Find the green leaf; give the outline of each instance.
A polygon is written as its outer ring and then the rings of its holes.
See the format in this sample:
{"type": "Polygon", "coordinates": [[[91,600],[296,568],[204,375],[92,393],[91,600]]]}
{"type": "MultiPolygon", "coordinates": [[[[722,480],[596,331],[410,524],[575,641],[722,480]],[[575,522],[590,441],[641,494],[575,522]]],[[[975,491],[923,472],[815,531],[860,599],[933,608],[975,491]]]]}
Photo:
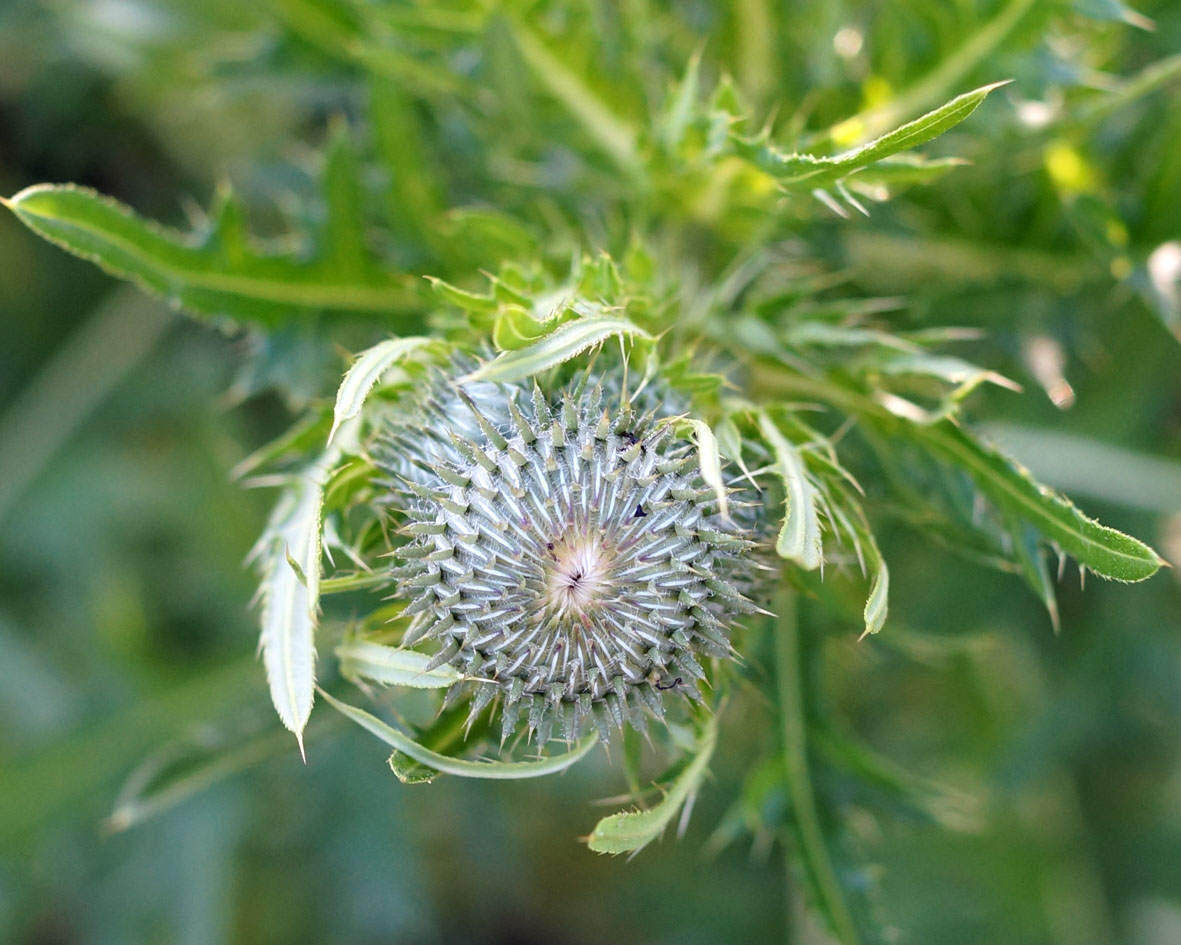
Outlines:
{"type": "Polygon", "coordinates": [[[659,138],[665,150],[671,154],[675,152],[682,142],[692,119],[699,94],[701,54],[700,49],[691,56],[683,78],[671,96],[659,124],[659,138]]]}
{"type": "Polygon", "coordinates": [[[328,438],[329,444],[342,423],[358,415],[369,393],[380,378],[389,368],[415,350],[437,343],[431,337],[416,337],[391,338],[374,346],[359,354],[346,373],[338,390],[333,413],[333,423],[328,438]]]}
{"type": "Polygon", "coordinates": [[[627,122],[612,112],[609,106],[575,73],[529,29],[522,23],[512,23],[512,34],[523,60],[536,80],[580,122],[592,140],[630,177],[641,177],[643,166],[637,146],[637,133],[627,122]]]}
{"type": "Polygon", "coordinates": [[[775,459],[775,471],[783,481],[786,505],[784,521],[776,542],[776,552],[782,557],[796,562],[808,571],[817,568],[823,561],[821,529],[817,507],[819,494],[809,478],[803,461],[794,445],[785,437],[772,419],[764,410],[758,414],[759,428],[775,459]]]}
{"type": "Polygon", "coordinates": [[[336,654],[340,662],[340,673],[347,678],[361,678],[388,685],[396,685],[417,688],[445,688],[463,679],[462,674],[447,664],[433,669],[426,669],[432,658],[425,654],[366,641],[350,641],[337,647],[336,654]]]}
{"type": "Polygon", "coordinates": [[[945,460],[964,470],[984,493],[1000,508],[1029,523],[1062,550],[1102,577],[1128,582],[1143,580],[1155,573],[1163,562],[1148,545],[1088,518],[1064,497],[1036,483],[1023,468],[1000,452],[982,445],[950,420],[943,420],[929,425],[911,427],[912,435],[945,460]]]}
{"type": "Polygon", "coordinates": [[[879,161],[873,165],[856,172],[848,181],[849,186],[863,193],[870,191],[876,187],[901,187],[932,182],[956,168],[968,165],[970,162],[955,157],[937,158],[928,158],[915,154],[898,154],[879,161]]]}
{"type": "Polygon", "coordinates": [[[518,350],[535,342],[552,330],[554,326],[536,318],[525,308],[516,305],[502,306],[495,319],[492,330],[492,339],[494,347],[499,351],[518,350]]]}
{"type": "Polygon", "coordinates": [[[538,342],[528,347],[504,353],[462,378],[456,383],[464,384],[476,381],[513,381],[520,380],[557,366],[613,336],[637,336],[646,340],[653,340],[651,335],[628,320],[615,317],[596,316],[583,318],[566,323],[538,342]]]}
{"type": "Polygon", "coordinates": [[[884,625],[888,612],[889,570],[873,538],[872,533],[867,531],[868,541],[867,548],[871,550],[868,563],[874,574],[870,592],[866,601],[863,614],[865,625],[864,635],[872,635],[878,633],[884,625]]]}
{"type": "Polygon", "coordinates": [[[797,841],[796,854],[802,862],[815,899],[814,905],[827,921],[837,940],[843,945],[859,945],[862,939],[833,861],[830,838],[820,817],[809,760],[808,721],[813,715],[809,710],[796,601],[793,593],[785,583],[776,596],[774,608],[779,617],[772,627],[775,645],[777,685],[784,757],[784,785],[791,803],[797,841]]]}
{"type": "Polygon", "coordinates": [[[1040,544],[1038,531],[1027,523],[1015,520],[1010,514],[1007,523],[1010,534],[1013,538],[1014,556],[1023,576],[1030,587],[1036,593],[1048,612],[1055,633],[1060,632],[1060,620],[1054,584],[1046,560],[1046,556],[1040,544]]]}
{"type": "Polygon", "coordinates": [[[414,110],[412,97],[403,84],[384,78],[375,78],[370,87],[370,119],[375,146],[388,170],[386,195],[388,225],[409,246],[427,247],[435,257],[449,258],[457,255],[451,243],[443,237],[438,225],[446,205],[441,194],[443,166],[427,153],[419,120],[414,110]]]}
{"type": "Polygon", "coordinates": [[[129,280],[191,313],[226,317],[273,327],[291,316],[317,311],[358,313],[385,318],[418,306],[416,297],[405,281],[389,276],[365,257],[342,271],[339,260],[327,257],[304,261],[293,256],[261,254],[246,245],[242,234],[240,209],[228,194],[213,215],[215,226],[204,237],[168,229],[139,217],[129,207],[87,188],[71,185],[40,184],[27,188],[3,203],[30,229],[68,251],[94,263],[108,273],[129,280]]]}
{"type": "Polygon", "coordinates": [[[491,294],[482,295],[458,288],[438,278],[431,276],[426,276],[427,280],[436,294],[443,300],[460,308],[469,313],[485,314],[495,312],[498,307],[498,300],[491,294]]]}
{"type": "Polygon", "coordinates": [[[918,146],[942,134],[967,118],[992,91],[1007,83],[1001,82],[991,84],[961,95],[937,109],[858,148],[830,157],[820,157],[808,154],[785,154],[757,139],[744,139],[736,134],[732,138],[738,153],[775,178],[786,188],[817,188],[833,183],[883,159],[918,146]]]}
{"type": "Polygon", "coordinates": [[[340,712],[390,745],[411,758],[442,773],[463,777],[487,779],[521,779],[543,776],[564,770],[584,758],[599,741],[596,733],[581,739],[569,752],[525,762],[473,761],[442,755],[423,746],[410,737],[367,712],[343,702],[320,690],[324,699],[340,712]]]}
{"type": "Polygon", "coordinates": [[[1001,374],[972,364],[957,357],[917,354],[893,358],[874,365],[875,369],[887,374],[898,375],[917,375],[933,377],[957,385],[957,396],[961,396],[983,383],[990,383],[1017,392],[1021,391],[1020,385],[1001,374]]]}
{"type": "Polygon", "coordinates": [[[702,723],[694,756],[684,770],[675,780],[660,803],[651,809],[621,812],[599,820],[588,839],[588,846],[594,852],[612,854],[637,852],[661,835],[676,814],[701,784],[716,745],[717,729],[716,718],[711,716],[702,723]]]}
{"type": "Polygon", "coordinates": [[[323,492],[311,475],[297,480],[284,490],[252,555],[263,575],[260,591],[262,612],[260,644],[272,700],[283,724],[294,733],[303,752],[303,732],[309,718],[314,697],[316,657],[314,639],[319,595],[320,513],[323,492]]]}
{"type": "Polygon", "coordinates": [[[702,420],[691,418],[686,421],[691,425],[696,434],[701,474],[704,481],[715,490],[721,515],[728,518],[729,512],[726,487],[723,479],[718,441],[709,425],[702,420]]]}

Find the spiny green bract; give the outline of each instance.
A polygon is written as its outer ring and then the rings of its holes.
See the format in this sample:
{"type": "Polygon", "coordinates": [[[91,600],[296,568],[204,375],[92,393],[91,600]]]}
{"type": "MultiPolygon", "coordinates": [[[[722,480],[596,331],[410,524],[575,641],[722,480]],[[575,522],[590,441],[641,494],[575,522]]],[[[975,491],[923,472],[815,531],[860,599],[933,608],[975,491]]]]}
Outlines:
{"type": "Polygon", "coordinates": [[[704,482],[694,444],[676,436],[668,401],[650,390],[630,402],[614,373],[592,384],[585,378],[554,392],[481,382],[458,389],[441,378],[385,428],[377,460],[391,475],[391,503],[406,515],[405,543],[395,548],[397,590],[411,619],[403,645],[430,639],[438,648],[429,666],[453,665],[466,676],[447,693],[449,702],[470,695],[472,719],[499,697],[503,739],[523,720],[540,745],[548,741],[557,722],[564,737],[574,739],[593,724],[604,739],[627,722],[642,729],[647,711],[662,717],[665,697],[700,699],[699,683],[706,680],[702,657],[729,657],[728,620],[757,609],[737,588],[746,584],[754,544],[745,528],[719,510],[717,491],[704,482]]]}

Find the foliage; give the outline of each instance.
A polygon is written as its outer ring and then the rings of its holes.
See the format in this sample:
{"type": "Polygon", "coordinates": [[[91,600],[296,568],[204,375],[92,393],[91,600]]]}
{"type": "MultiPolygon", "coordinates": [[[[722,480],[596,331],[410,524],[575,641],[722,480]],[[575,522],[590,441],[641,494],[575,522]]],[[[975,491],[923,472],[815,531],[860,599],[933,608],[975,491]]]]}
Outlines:
{"type": "MultiPolygon", "coordinates": [[[[699,479],[723,515],[751,515],[770,575],[732,644],[737,658],[709,661],[704,700],[688,717],[662,715],[643,746],[630,731],[618,747],[629,809],[603,817],[586,838],[592,852],[635,854],[688,816],[699,793],[729,794],[711,846],[722,848],[743,834],[781,846],[814,922],[841,943],[885,941],[897,922],[942,941],[975,939],[923,926],[937,907],[889,908],[890,882],[870,877],[874,824],[930,819],[951,793],[877,756],[875,741],[906,756],[905,738],[880,733],[871,694],[906,724],[905,682],[930,661],[951,680],[922,682],[938,702],[965,672],[991,692],[963,696],[962,711],[1011,712],[977,645],[908,624],[991,626],[987,605],[954,597],[967,581],[994,588],[978,565],[1020,577],[1068,641],[1080,606],[1061,607],[1049,555],[1118,583],[1149,579],[1163,561],[1146,543],[1095,521],[1005,453],[973,419],[1084,399],[1065,379],[1090,367],[1118,395],[1098,434],[1120,439],[1122,416],[1166,402],[1156,385],[1176,363],[1181,187],[1175,174],[1181,129],[1171,101],[1181,58],[1135,32],[1143,18],[1123,5],[1012,0],[943,9],[924,4],[892,23],[867,5],[819,6],[781,20],[768,3],[632,5],[618,18],[592,5],[271,0],[248,7],[157,2],[133,6],[159,19],[147,30],[83,4],[64,3],[47,22],[113,80],[174,165],[215,197],[177,227],[166,202],[130,209],[144,191],[18,180],[4,206],[32,232],[249,344],[234,393],[249,406],[279,393],[285,424],[235,470],[246,484],[280,489],[250,557],[259,579],[260,645],[272,703],[313,764],[345,738],[328,706],[393,748],[388,767],[404,783],[546,776],[602,754],[592,734],[555,750],[504,737],[479,702],[455,706],[464,676],[413,643],[385,556],[405,546],[377,457],[384,429],[442,365],[474,362],[455,382],[458,397],[485,385],[527,383],[548,394],[579,373],[618,364],[633,391],[665,386],[680,399],[672,436],[692,443],[699,479]],[[933,543],[963,559],[917,587],[915,556],[933,543]],[[1118,320],[1137,319],[1154,364],[1133,371],[1118,320]],[[925,595],[943,603],[917,619],[925,595]]],[[[110,823],[135,824],[282,750],[272,730],[236,722],[240,695],[196,694],[218,735],[163,749],[129,780],[110,823]]],[[[145,724],[123,770],[173,730],[145,724]]],[[[1032,645],[994,629],[1026,670],[1032,645]]],[[[36,767],[0,798],[32,797],[36,767]]],[[[1116,489],[1126,469],[1103,468],[1089,481],[1116,489]]],[[[1181,22],[1163,7],[1159,36],[1181,36],[1181,22]]],[[[227,692],[241,691],[241,670],[224,670],[227,692]]],[[[489,423],[479,433],[496,444],[504,432],[489,423]]],[[[1112,626],[1088,636],[1114,647],[1112,626]]]]}

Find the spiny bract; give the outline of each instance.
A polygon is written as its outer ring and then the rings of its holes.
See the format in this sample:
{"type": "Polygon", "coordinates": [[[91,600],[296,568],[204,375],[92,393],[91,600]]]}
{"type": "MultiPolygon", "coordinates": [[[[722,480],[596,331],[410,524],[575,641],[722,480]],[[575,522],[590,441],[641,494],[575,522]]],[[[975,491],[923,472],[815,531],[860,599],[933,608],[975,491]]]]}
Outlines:
{"type": "Polygon", "coordinates": [[[499,694],[503,740],[522,718],[543,745],[557,721],[565,738],[578,737],[592,720],[604,739],[627,721],[642,729],[646,710],[663,717],[662,695],[674,691],[699,699],[698,682],[706,678],[698,657],[730,655],[726,617],[756,609],[736,588],[746,581],[753,544],[733,518],[719,514],[717,492],[703,482],[695,444],[676,436],[667,398],[650,392],[628,402],[617,372],[592,385],[586,377],[551,396],[502,384],[477,383],[458,388],[439,377],[408,411],[387,422],[378,461],[392,474],[393,502],[407,514],[406,543],[395,548],[397,588],[411,618],[404,646],[429,638],[439,646],[430,666],[451,664],[467,677],[447,694],[450,702],[470,693],[472,720],[499,694]]]}

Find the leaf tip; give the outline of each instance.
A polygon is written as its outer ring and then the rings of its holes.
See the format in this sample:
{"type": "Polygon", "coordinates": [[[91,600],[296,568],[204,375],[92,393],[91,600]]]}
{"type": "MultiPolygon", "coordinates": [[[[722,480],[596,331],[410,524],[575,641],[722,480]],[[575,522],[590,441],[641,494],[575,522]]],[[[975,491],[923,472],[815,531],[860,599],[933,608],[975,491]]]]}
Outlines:
{"type": "Polygon", "coordinates": [[[1010,78],[985,85],[977,89],[976,92],[985,96],[998,89],[1013,83],[1016,79],[1010,78]]]}

